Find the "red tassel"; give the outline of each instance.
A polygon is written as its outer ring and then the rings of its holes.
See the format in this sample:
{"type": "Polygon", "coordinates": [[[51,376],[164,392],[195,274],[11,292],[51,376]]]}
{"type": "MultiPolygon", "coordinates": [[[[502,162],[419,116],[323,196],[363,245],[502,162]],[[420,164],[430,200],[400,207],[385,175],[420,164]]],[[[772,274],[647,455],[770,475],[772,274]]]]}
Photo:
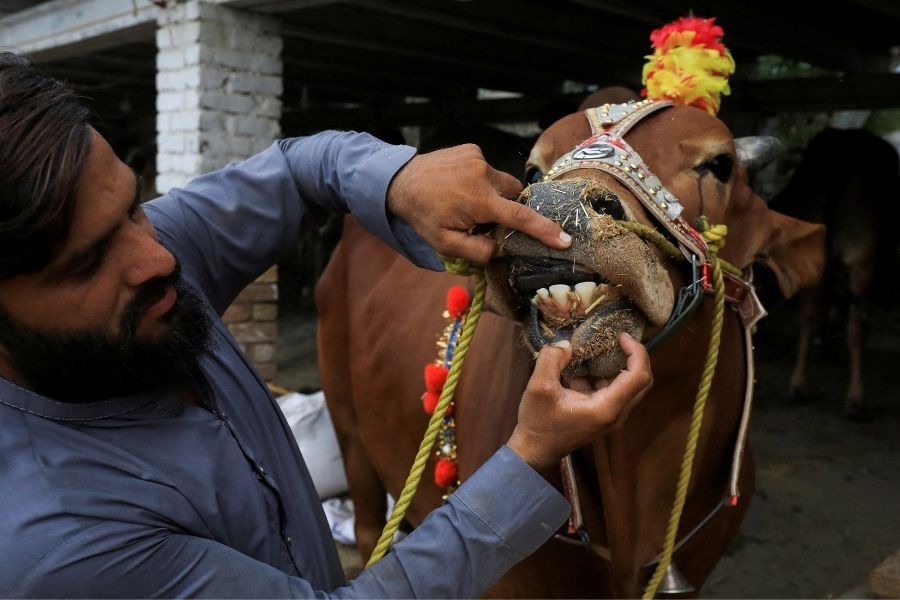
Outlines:
{"type": "Polygon", "coordinates": [[[447,299],[447,310],[454,319],[460,318],[468,308],[470,300],[468,292],[461,286],[453,286],[448,290],[447,299]]]}
{"type": "Polygon", "coordinates": [[[440,487],[449,487],[455,484],[458,478],[458,471],[457,464],[452,460],[445,458],[441,458],[436,462],[434,473],[434,482],[440,487]]]}
{"type": "Polygon", "coordinates": [[[426,391],[422,396],[423,408],[425,412],[429,415],[433,413],[439,401],[440,397],[440,393],[432,391],[426,391]]]}
{"type": "Polygon", "coordinates": [[[425,366],[424,373],[424,378],[426,390],[439,393],[442,389],[449,373],[449,369],[441,365],[437,365],[433,363],[430,363],[425,366]]]}

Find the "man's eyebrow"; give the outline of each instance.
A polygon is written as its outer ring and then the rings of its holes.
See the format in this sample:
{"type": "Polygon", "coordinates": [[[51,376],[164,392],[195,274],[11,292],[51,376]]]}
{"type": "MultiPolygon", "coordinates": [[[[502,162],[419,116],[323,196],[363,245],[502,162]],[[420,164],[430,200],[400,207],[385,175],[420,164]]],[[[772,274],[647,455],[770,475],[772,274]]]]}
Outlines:
{"type": "Polygon", "coordinates": [[[142,203],[142,197],[143,179],[141,175],[132,167],[132,172],[134,176],[135,184],[135,193],[133,203],[135,205],[142,203]]]}
{"type": "MultiPolygon", "coordinates": [[[[90,261],[93,257],[102,252],[109,243],[112,238],[121,226],[121,222],[116,222],[105,232],[97,239],[92,242],[86,247],[80,250],[73,252],[58,268],[53,270],[53,277],[63,277],[75,270],[81,265],[90,261]]],[[[137,172],[132,169],[135,179],[135,192],[133,200],[128,209],[130,213],[140,202],[141,196],[141,179],[137,172]]]]}
{"type": "Polygon", "coordinates": [[[116,223],[99,238],[95,240],[86,247],[73,253],[62,265],[55,270],[54,277],[63,277],[78,269],[81,265],[89,263],[98,254],[103,252],[112,238],[122,225],[120,223],[116,223]]]}

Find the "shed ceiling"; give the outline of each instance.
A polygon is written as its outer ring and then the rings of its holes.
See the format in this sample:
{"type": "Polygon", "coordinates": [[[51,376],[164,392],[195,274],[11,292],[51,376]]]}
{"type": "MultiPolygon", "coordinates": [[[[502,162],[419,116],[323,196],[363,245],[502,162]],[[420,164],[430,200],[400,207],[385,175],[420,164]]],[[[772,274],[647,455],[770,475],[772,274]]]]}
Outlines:
{"type": "MultiPolygon", "coordinates": [[[[785,110],[900,107],[900,75],[889,74],[893,48],[900,46],[900,3],[895,0],[836,0],[815,2],[694,0],[690,3],[661,0],[608,1],[604,0],[429,0],[236,0],[230,5],[274,15],[281,21],[284,36],[285,132],[300,133],[325,127],[374,128],[389,125],[436,124],[462,119],[486,122],[535,119],[543,106],[574,88],[623,84],[637,89],[651,30],[692,10],[697,16],[716,16],[738,66],[732,85],[735,94],[724,105],[734,111],[769,113],[785,110]],[[755,63],[761,54],[776,54],[825,69],[828,76],[800,81],[758,81],[755,63]],[[478,88],[512,92],[517,96],[503,100],[477,100],[478,88]],[[410,97],[424,100],[425,104],[408,104],[410,97]]],[[[66,78],[90,96],[153,110],[156,46],[151,34],[124,45],[46,63],[46,70],[66,78]]],[[[26,3],[13,0],[0,0],[0,15],[26,3]]]]}

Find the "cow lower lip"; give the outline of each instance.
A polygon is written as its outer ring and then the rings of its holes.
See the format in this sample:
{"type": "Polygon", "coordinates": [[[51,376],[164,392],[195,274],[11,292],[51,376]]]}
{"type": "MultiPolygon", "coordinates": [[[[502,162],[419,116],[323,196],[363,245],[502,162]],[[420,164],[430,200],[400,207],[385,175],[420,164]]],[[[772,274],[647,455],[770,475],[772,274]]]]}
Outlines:
{"type": "Polygon", "coordinates": [[[632,303],[626,299],[618,299],[602,306],[583,319],[569,326],[554,328],[548,327],[542,318],[539,310],[533,306],[528,321],[527,334],[532,347],[538,350],[545,345],[563,340],[572,340],[582,327],[590,327],[593,322],[626,309],[633,309],[632,303]]]}
{"type": "Polygon", "coordinates": [[[601,306],[585,319],[576,323],[572,326],[555,329],[542,322],[537,310],[526,320],[526,337],[529,345],[533,351],[538,351],[545,345],[562,340],[570,341],[572,352],[572,358],[565,372],[570,376],[613,377],[626,366],[626,358],[619,345],[620,332],[626,332],[635,339],[642,339],[646,317],[628,298],[622,298],[601,306]]]}

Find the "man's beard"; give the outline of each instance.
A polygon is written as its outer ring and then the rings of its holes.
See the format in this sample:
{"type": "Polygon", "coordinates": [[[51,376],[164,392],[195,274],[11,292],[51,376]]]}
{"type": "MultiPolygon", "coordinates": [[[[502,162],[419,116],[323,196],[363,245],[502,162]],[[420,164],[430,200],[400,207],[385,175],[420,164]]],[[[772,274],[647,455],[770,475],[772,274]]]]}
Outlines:
{"type": "Polygon", "coordinates": [[[140,288],[123,312],[121,320],[121,332],[116,338],[100,328],[61,333],[22,326],[0,310],[0,341],[13,368],[31,390],[63,402],[86,403],[122,396],[162,392],[183,385],[196,376],[199,360],[211,348],[210,335],[212,319],[209,310],[197,291],[183,281],[179,266],[170,277],[154,279],[140,288]],[[171,328],[164,334],[146,339],[139,338],[136,332],[139,321],[146,309],[163,297],[170,284],[176,289],[178,299],[164,318],[171,328]]]}

